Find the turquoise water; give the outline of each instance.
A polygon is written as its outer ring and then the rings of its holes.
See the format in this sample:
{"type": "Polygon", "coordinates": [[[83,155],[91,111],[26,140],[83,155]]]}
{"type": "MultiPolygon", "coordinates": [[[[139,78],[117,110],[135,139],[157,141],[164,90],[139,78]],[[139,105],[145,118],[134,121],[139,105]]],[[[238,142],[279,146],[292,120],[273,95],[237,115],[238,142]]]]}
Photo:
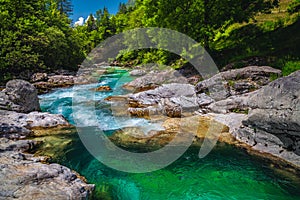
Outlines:
{"type": "MultiPolygon", "coordinates": [[[[63,164],[77,171],[81,174],[86,177],[89,182],[96,184],[96,190],[92,198],[97,199],[144,200],[163,200],[167,199],[174,200],[186,200],[245,199],[271,199],[279,200],[300,199],[300,182],[299,177],[271,167],[270,163],[257,157],[248,155],[244,150],[225,144],[219,143],[209,155],[203,159],[198,159],[198,154],[199,148],[192,147],[179,159],[168,167],[154,172],[142,174],[131,174],[117,171],[107,167],[91,156],[85,148],[76,133],[68,135],[60,135],[56,136],[63,140],[71,139],[73,141],[68,145],[63,147],[64,154],[55,156],[52,161],[63,164]]],[[[123,127],[132,126],[137,126],[148,127],[148,129],[160,129],[159,124],[152,124],[143,119],[127,118],[119,117],[116,122],[109,109],[109,103],[102,100],[108,96],[127,93],[121,89],[121,86],[132,79],[124,70],[116,70],[111,73],[101,77],[98,84],[81,86],[87,90],[102,85],[109,85],[114,90],[111,92],[102,92],[96,93],[96,114],[101,127],[108,133],[112,132],[123,127]]],[[[74,123],[72,105],[72,88],[60,89],[48,94],[40,96],[42,109],[49,112],[62,114],[72,123],[74,123]]],[[[90,105],[89,101],[83,101],[82,104],[78,105],[83,118],[88,118],[85,107],[90,105]]]]}

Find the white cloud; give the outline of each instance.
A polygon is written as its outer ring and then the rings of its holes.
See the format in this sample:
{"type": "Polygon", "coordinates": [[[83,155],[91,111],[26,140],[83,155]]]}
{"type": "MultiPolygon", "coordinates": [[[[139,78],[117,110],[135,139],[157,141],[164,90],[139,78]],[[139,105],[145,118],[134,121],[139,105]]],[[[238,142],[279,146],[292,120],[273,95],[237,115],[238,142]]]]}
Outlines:
{"type": "Polygon", "coordinates": [[[83,17],[79,17],[78,21],[77,21],[73,24],[76,26],[82,26],[84,23],[84,18],[83,17]]]}

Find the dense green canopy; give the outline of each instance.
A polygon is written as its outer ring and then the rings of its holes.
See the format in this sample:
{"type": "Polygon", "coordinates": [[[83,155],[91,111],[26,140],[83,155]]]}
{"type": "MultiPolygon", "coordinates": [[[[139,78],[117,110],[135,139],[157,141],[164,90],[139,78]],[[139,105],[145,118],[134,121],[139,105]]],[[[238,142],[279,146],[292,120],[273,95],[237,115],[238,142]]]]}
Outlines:
{"type": "MultiPolygon", "coordinates": [[[[219,52],[220,42],[236,23],[246,23],[251,20],[259,13],[269,13],[271,9],[279,5],[280,1],[276,0],[192,0],[139,0],[131,1],[127,4],[120,3],[118,13],[114,15],[110,14],[107,8],[100,9],[95,13],[90,15],[85,24],[74,26],[68,17],[72,12],[72,5],[70,0],[0,0],[0,17],[1,21],[0,28],[0,60],[1,80],[7,80],[16,75],[37,71],[51,71],[61,68],[76,70],[78,65],[84,60],[88,53],[102,41],[118,33],[137,27],[162,27],[178,31],[189,36],[213,53],[219,52]]],[[[135,64],[151,62],[157,62],[163,64],[182,64],[177,56],[161,50],[148,49],[137,52],[128,52],[118,57],[121,62],[128,62],[134,60],[135,64]]],[[[287,9],[291,13],[299,13],[299,0],[294,0],[287,9]]],[[[232,42],[224,41],[222,47],[232,48],[232,42]]],[[[245,41],[239,35],[232,40],[245,41]]],[[[275,23],[274,28],[278,27],[275,23]]]]}

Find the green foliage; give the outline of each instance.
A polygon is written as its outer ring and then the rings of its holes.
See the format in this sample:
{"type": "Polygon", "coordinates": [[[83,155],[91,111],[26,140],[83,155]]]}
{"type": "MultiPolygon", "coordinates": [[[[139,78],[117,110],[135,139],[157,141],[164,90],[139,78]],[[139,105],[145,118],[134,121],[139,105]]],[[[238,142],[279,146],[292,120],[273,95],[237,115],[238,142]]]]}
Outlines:
{"type": "Polygon", "coordinates": [[[270,81],[273,81],[279,78],[278,74],[274,73],[271,73],[270,76],[270,81]]]}
{"type": "Polygon", "coordinates": [[[57,8],[61,14],[65,14],[66,16],[70,16],[72,14],[73,10],[73,8],[71,0],[55,0],[55,2],[57,6],[57,8]]]}
{"type": "Polygon", "coordinates": [[[289,13],[294,13],[299,12],[300,8],[300,0],[293,0],[293,2],[289,5],[287,9],[289,13]]]}
{"type": "MultiPolygon", "coordinates": [[[[267,12],[272,8],[278,4],[278,1],[268,0],[240,1],[233,0],[221,1],[197,0],[193,1],[187,0],[136,0],[134,6],[126,9],[124,5],[120,6],[120,10],[116,16],[113,19],[116,26],[116,34],[124,30],[140,27],[161,27],[176,30],[189,36],[197,41],[209,51],[213,48],[213,44],[216,36],[224,31],[229,26],[237,22],[243,22],[247,21],[259,12],[267,12]]],[[[141,51],[135,59],[140,61],[140,63],[151,62],[155,61],[161,64],[174,63],[177,59],[166,52],[152,51],[141,51]]],[[[129,59],[132,59],[132,53],[129,59]]]]}
{"type": "Polygon", "coordinates": [[[244,109],[235,108],[231,110],[231,112],[243,114],[246,114],[246,116],[249,112],[249,110],[247,109],[244,110],[244,109]]]}
{"type": "Polygon", "coordinates": [[[298,70],[300,70],[300,61],[289,61],[286,63],[285,64],[282,70],[282,72],[283,76],[287,76],[292,73],[298,70]]]}
{"type": "Polygon", "coordinates": [[[32,72],[44,70],[54,70],[59,68],[76,69],[78,64],[84,59],[81,46],[82,45],[78,40],[77,32],[72,29],[70,25],[71,20],[67,16],[70,10],[70,1],[62,0],[37,0],[31,1],[21,0],[17,1],[9,0],[0,0],[1,4],[0,11],[1,26],[0,37],[0,41],[1,51],[0,49],[1,77],[2,81],[12,78],[27,70],[32,72]]]}
{"type": "Polygon", "coordinates": [[[235,83],[233,80],[229,80],[228,83],[229,86],[232,87],[236,84],[235,83]]]}
{"type": "Polygon", "coordinates": [[[235,68],[239,68],[248,65],[269,65],[281,69],[288,60],[299,60],[300,51],[299,47],[300,43],[300,31],[299,12],[291,14],[287,12],[287,9],[293,0],[285,0],[280,2],[279,7],[272,9],[272,12],[268,14],[264,14],[260,13],[247,23],[236,23],[228,27],[223,33],[219,32],[213,43],[213,48],[215,51],[211,53],[219,66],[224,66],[229,63],[235,68]],[[254,60],[259,57],[262,60],[258,62],[247,62],[250,60],[254,60]]]}
{"type": "MultiPolygon", "coordinates": [[[[45,70],[51,71],[61,68],[76,70],[78,65],[85,59],[89,52],[104,40],[114,35],[130,29],[142,27],[162,27],[178,31],[189,36],[206,48],[220,66],[233,62],[237,63],[232,67],[240,67],[246,65],[243,59],[258,56],[264,56],[276,63],[279,59],[283,59],[284,73],[287,74],[300,67],[298,62],[289,63],[288,60],[299,60],[299,15],[299,0],[288,1],[268,0],[254,0],[248,1],[226,0],[138,0],[130,1],[126,4],[120,3],[118,13],[114,15],[110,14],[107,8],[99,9],[95,14],[91,14],[86,23],[82,26],[71,27],[71,21],[68,17],[72,12],[71,0],[35,0],[31,1],[23,0],[0,0],[0,18],[1,22],[0,29],[0,58],[1,80],[10,79],[27,70],[31,72],[45,70]],[[290,14],[285,13],[283,18],[280,9],[283,4],[290,14]],[[278,6],[278,10],[273,9],[278,6]]],[[[129,50],[120,53],[117,60],[126,65],[133,65],[149,63],[155,63],[163,65],[170,65],[174,68],[186,65],[186,61],[179,56],[160,49],[146,49],[135,51],[129,50]]],[[[189,56],[183,48],[181,55],[189,56]]]]}

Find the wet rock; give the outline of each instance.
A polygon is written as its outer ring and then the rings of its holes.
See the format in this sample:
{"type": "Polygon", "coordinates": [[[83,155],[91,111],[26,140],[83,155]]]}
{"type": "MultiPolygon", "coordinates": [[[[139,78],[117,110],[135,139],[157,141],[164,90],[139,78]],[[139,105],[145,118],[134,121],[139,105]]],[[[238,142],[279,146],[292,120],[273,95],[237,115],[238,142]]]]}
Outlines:
{"type": "Polygon", "coordinates": [[[39,101],[38,100],[37,91],[33,85],[26,81],[22,80],[11,80],[6,84],[6,88],[4,90],[0,92],[0,109],[26,113],[34,111],[39,111],[40,109],[39,101]]]}
{"type": "Polygon", "coordinates": [[[150,106],[146,108],[129,108],[127,109],[128,113],[132,116],[134,116],[142,118],[151,119],[151,117],[156,116],[154,115],[159,115],[163,114],[163,110],[161,108],[153,106],[150,106]]]}
{"type": "Polygon", "coordinates": [[[112,89],[108,86],[100,86],[96,88],[93,90],[97,92],[107,91],[111,91],[112,89]]]}

